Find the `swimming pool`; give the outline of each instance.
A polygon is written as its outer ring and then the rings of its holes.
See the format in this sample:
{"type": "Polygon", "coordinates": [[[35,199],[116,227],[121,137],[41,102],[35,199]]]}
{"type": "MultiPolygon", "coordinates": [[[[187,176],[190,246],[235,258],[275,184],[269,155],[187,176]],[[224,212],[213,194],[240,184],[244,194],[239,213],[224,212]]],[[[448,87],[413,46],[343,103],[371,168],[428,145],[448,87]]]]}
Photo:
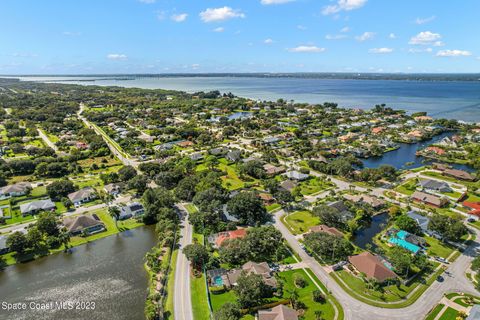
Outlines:
{"type": "Polygon", "coordinates": [[[216,286],[223,286],[223,280],[221,276],[215,276],[213,280],[215,281],[213,281],[216,286]]]}

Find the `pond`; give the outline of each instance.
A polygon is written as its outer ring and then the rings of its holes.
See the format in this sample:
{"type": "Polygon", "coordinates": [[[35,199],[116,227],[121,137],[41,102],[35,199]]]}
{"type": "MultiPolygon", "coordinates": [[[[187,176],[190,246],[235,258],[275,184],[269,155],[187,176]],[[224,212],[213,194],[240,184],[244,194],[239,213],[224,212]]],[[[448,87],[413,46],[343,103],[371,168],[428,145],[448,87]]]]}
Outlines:
{"type": "MultiPolygon", "coordinates": [[[[402,143],[398,149],[386,153],[382,156],[378,157],[373,157],[362,160],[365,168],[376,168],[383,164],[387,164],[399,169],[411,169],[420,167],[435,161],[431,161],[423,157],[417,157],[416,152],[423,149],[427,146],[443,139],[443,138],[451,136],[455,134],[454,132],[445,132],[434,137],[430,140],[411,144],[402,143]],[[406,166],[407,163],[411,163],[412,165],[406,166]]],[[[455,169],[465,170],[470,172],[474,170],[470,166],[457,164],[451,164],[455,169]]]]}
{"type": "Polygon", "coordinates": [[[372,246],[372,249],[375,249],[376,247],[375,243],[373,242],[373,238],[385,228],[388,222],[389,216],[387,213],[381,213],[383,214],[376,215],[372,217],[372,220],[369,226],[360,228],[355,234],[353,241],[354,244],[363,249],[366,249],[368,243],[372,246]]]}
{"type": "Polygon", "coordinates": [[[143,267],[144,255],[157,242],[152,228],[146,227],[141,227],[74,248],[72,254],[62,253],[42,258],[28,263],[12,266],[0,273],[0,301],[10,303],[27,303],[27,309],[20,311],[0,311],[0,319],[28,320],[33,319],[73,319],[84,320],[123,319],[127,320],[144,319],[144,305],[148,287],[147,274],[143,267]],[[30,303],[81,302],[95,302],[95,310],[30,310],[30,303]]]}

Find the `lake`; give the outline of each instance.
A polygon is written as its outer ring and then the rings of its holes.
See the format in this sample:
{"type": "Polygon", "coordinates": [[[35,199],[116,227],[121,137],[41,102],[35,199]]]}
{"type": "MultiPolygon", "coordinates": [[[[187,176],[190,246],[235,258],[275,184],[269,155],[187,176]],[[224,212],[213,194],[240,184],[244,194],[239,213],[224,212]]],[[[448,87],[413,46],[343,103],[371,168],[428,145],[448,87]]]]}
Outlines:
{"type": "MultiPolygon", "coordinates": [[[[445,132],[439,135],[438,135],[427,141],[410,144],[399,144],[399,148],[393,151],[388,152],[379,157],[372,157],[362,160],[364,167],[371,168],[376,168],[383,164],[387,164],[399,169],[411,169],[420,167],[436,161],[430,160],[423,157],[417,157],[415,153],[429,145],[439,141],[446,137],[454,135],[454,132],[445,132]],[[405,166],[408,161],[412,165],[405,166]]],[[[460,164],[448,164],[455,168],[471,172],[474,169],[469,166],[460,164]]]]}
{"type": "Polygon", "coordinates": [[[314,103],[335,102],[344,107],[369,109],[375,105],[384,103],[393,108],[406,110],[410,112],[425,111],[432,116],[442,118],[451,118],[473,122],[480,122],[480,81],[418,81],[396,80],[362,80],[328,79],[283,78],[231,77],[222,76],[216,77],[131,77],[121,80],[116,80],[113,76],[91,77],[71,76],[45,76],[41,77],[18,77],[23,80],[49,82],[72,83],[84,85],[90,85],[135,87],[151,89],[165,89],[192,92],[218,90],[222,92],[231,92],[239,96],[264,100],[276,100],[281,98],[298,102],[314,103]]]}
{"type": "Polygon", "coordinates": [[[362,249],[366,249],[367,245],[368,244],[372,245],[372,249],[375,249],[376,247],[375,243],[372,241],[375,236],[383,230],[386,226],[388,222],[389,217],[387,213],[383,213],[378,215],[373,216],[371,223],[367,227],[363,227],[357,230],[353,239],[353,243],[362,249]]]}
{"type": "Polygon", "coordinates": [[[12,266],[0,273],[0,301],[5,301],[11,303],[24,302],[28,304],[32,302],[44,303],[57,301],[62,302],[95,302],[95,310],[64,310],[36,311],[28,309],[24,311],[0,311],[0,319],[18,320],[43,319],[57,319],[100,320],[107,319],[144,320],[143,312],[148,285],[147,274],[143,266],[143,257],[157,242],[152,228],[146,227],[141,227],[136,229],[125,232],[74,248],[72,254],[61,253],[42,258],[28,263],[12,266]]]}

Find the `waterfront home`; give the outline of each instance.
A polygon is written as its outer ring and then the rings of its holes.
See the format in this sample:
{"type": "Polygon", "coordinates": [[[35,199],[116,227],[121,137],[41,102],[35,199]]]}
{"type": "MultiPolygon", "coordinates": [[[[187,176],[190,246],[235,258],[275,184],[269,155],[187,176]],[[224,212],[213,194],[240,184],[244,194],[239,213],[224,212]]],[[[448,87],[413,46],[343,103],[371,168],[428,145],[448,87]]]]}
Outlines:
{"type": "Polygon", "coordinates": [[[452,190],[449,184],[445,182],[436,180],[432,180],[428,179],[427,180],[423,180],[419,182],[419,184],[423,190],[427,191],[436,192],[452,192],[452,190]]]}
{"type": "Polygon", "coordinates": [[[448,165],[441,163],[433,163],[432,165],[433,169],[439,170],[440,171],[444,171],[450,168],[448,165]]]}
{"type": "Polygon", "coordinates": [[[142,216],[145,212],[143,205],[137,202],[132,202],[134,203],[130,203],[125,206],[121,208],[121,211],[120,216],[126,217],[127,216],[134,217],[138,217],[142,216]]]}
{"type": "Polygon", "coordinates": [[[87,215],[83,215],[75,217],[68,217],[64,219],[63,224],[68,231],[72,235],[84,235],[88,236],[99,232],[106,231],[105,226],[102,221],[91,216],[87,215]]]}
{"type": "Polygon", "coordinates": [[[335,236],[339,237],[343,237],[344,235],[343,233],[334,227],[329,227],[325,225],[316,225],[318,226],[314,226],[310,227],[309,231],[312,233],[324,233],[335,236]]]}
{"type": "Polygon", "coordinates": [[[396,278],[397,276],[390,268],[385,265],[386,263],[379,258],[378,256],[374,255],[367,251],[360,254],[348,257],[348,260],[353,267],[360,273],[364,273],[368,279],[374,279],[381,283],[385,282],[387,280],[396,278]]]}
{"type": "Polygon", "coordinates": [[[103,190],[108,194],[114,196],[116,196],[120,194],[122,190],[122,186],[118,183],[112,183],[104,186],[103,190]]]}
{"type": "Polygon", "coordinates": [[[8,239],[4,236],[0,236],[0,255],[5,254],[9,252],[9,248],[6,243],[6,239],[8,239]]]}
{"type": "Polygon", "coordinates": [[[210,236],[208,238],[209,243],[211,243],[214,247],[219,248],[226,240],[237,239],[241,239],[245,237],[247,233],[247,229],[239,229],[237,230],[221,232],[210,236]]]}
{"type": "Polygon", "coordinates": [[[1,188],[0,189],[0,199],[4,199],[12,197],[17,197],[25,195],[33,188],[29,182],[19,182],[12,185],[8,185],[1,188]]]}
{"type": "Polygon", "coordinates": [[[442,156],[446,154],[446,151],[443,149],[439,147],[433,146],[429,146],[423,151],[428,154],[433,154],[438,156],[442,156]]]}
{"type": "Polygon", "coordinates": [[[344,195],[344,198],[357,204],[362,203],[368,204],[369,205],[373,208],[375,209],[379,209],[385,206],[386,202],[376,197],[365,194],[359,194],[353,195],[348,194],[344,195]]]}
{"type": "Polygon", "coordinates": [[[291,171],[289,171],[285,173],[285,176],[289,179],[294,180],[301,181],[305,180],[309,178],[309,175],[307,174],[305,174],[295,170],[291,171]]]}
{"type": "Polygon", "coordinates": [[[412,194],[412,196],[411,197],[413,201],[419,202],[433,206],[439,208],[443,207],[448,203],[448,199],[444,197],[440,197],[430,194],[424,192],[416,191],[412,194]]]}
{"type": "Polygon", "coordinates": [[[474,181],[475,179],[475,177],[469,173],[465,171],[456,169],[447,169],[443,171],[443,173],[444,175],[452,177],[458,179],[468,181],[474,181]]]}
{"type": "Polygon", "coordinates": [[[97,195],[95,190],[91,187],[87,187],[72,193],[68,194],[68,197],[75,207],[81,206],[83,204],[91,201],[97,198],[97,195]]]}
{"type": "Polygon", "coordinates": [[[259,310],[258,313],[257,319],[260,320],[298,320],[298,312],[295,310],[289,307],[282,304],[281,304],[269,309],[263,310],[259,310]]]}
{"type": "Polygon", "coordinates": [[[20,205],[20,212],[21,212],[23,216],[30,214],[32,215],[37,213],[41,211],[50,211],[56,209],[56,207],[54,203],[53,203],[51,199],[47,199],[45,200],[39,200],[26,203],[20,205]]]}

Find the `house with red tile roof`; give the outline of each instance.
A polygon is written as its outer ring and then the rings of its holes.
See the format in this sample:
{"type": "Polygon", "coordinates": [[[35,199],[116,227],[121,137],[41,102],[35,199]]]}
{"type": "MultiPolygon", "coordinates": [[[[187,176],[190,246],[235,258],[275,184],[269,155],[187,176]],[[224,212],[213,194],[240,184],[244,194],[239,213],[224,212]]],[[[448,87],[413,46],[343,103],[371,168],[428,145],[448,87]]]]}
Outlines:
{"type": "Polygon", "coordinates": [[[389,279],[397,278],[397,275],[385,265],[379,257],[367,251],[360,254],[348,257],[350,264],[359,272],[365,274],[367,278],[371,279],[371,278],[375,279],[380,282],[383,282],[389,279]]]}
{"type": "Polygon", "coordinates": [[[245,237],[247,233],[247,229],[237,229],[237,230],[221,232],[213,235],[209,237],[209,242],[211,243],[218,248],[219,247],[227,240],[235,239],[240,238],[240,239],[245,237]]]}
{"type": "Polygon", "coordinates": [[[447,152],[443,149],[435,146],[430,146],[425,149],[425,151],[428,153],[433,153],[437,155],[445,155],[446,153],[447,152]]]}
{"type": "Polygon", "coordinates": [[[468,214],[471,215],[473,215],[480,218],[480,202],[471,202],[465,201],[461,204],[463,204],[463,206],[471,210],[468,214]]]}

